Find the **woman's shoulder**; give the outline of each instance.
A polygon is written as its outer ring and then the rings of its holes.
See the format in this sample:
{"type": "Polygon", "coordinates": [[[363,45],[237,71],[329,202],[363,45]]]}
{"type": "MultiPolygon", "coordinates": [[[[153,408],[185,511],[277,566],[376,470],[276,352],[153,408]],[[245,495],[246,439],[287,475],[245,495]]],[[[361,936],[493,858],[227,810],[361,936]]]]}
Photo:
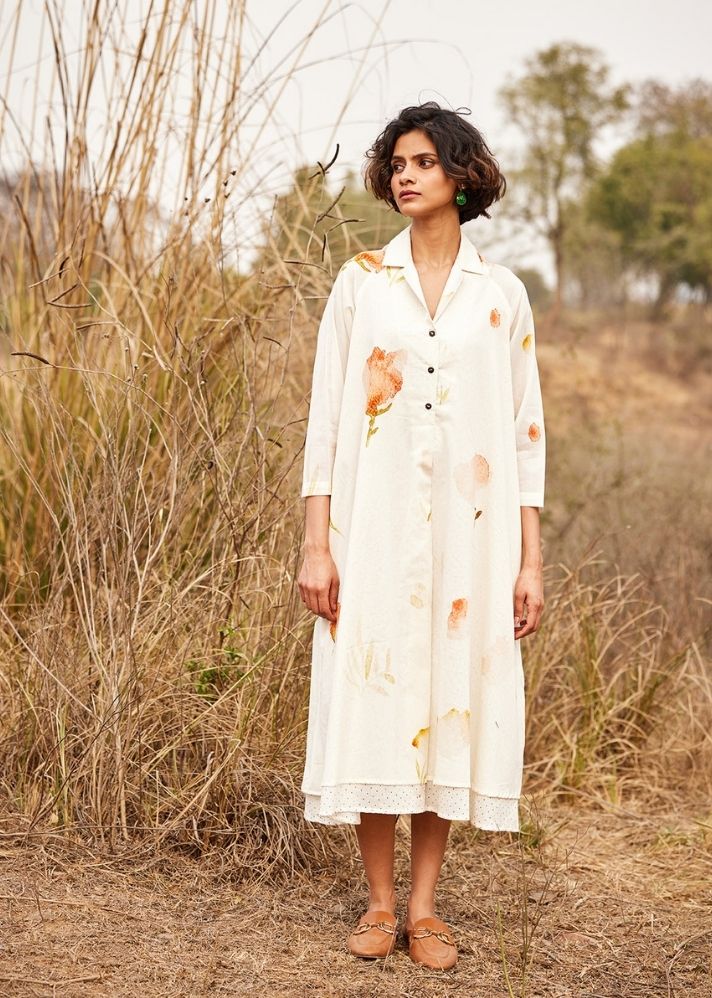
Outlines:
{"type": "Polygon", "coordinates": [[[524,283],[520,277],[510,268],[503,264],[491,261],[482,257],[482,261],[485,265],[488,273],[492,280],[494,280],[500,288],[514,310],[523,293],[526,293],[526,288],[524,283]]]}
{"type": "Polygon", "coordinates": [[[385,247],[360,251],[346,259],[339,268],[334,281],[334,287],[339,286],[343,295],[349,300],[355,302],[363,287],[371,279],[382,271],[389,269],[384,267],[383,260],[385,253],[385,247]]]}
{"type": "Polygon", "coordinates": [[[364,250],[357,253],[348,258],[342,265],[341,270],[347,270],[358,273],[375,273],[380,272],[383,268],[383,261],[385,253],[385,247],[376,249],[364,250]]]}

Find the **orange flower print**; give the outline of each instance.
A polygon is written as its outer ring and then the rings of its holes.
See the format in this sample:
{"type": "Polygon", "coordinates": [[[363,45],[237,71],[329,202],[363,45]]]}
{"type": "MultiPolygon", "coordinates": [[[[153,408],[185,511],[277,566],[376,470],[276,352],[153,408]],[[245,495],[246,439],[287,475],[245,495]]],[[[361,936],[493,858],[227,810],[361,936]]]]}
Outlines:
{"type": "Polygon", "coordinates": [[[512,653],[512,647],[513,639],[500,636],[485,650],[480,659],[480,671],[483,676],[487,676],[491,673],[495,672],[497,666],[506,661],[506,657],[512,653]]]}
{"type": "Polygon", "coordinates": [[[403,363],[407,355],[405,350],[386,352],[375,346],[364,367],[363,378],[367,399],[365,411],[369,417],[369,426],[366,438],[366,446],[372,435],[376,433],[378,428],[375,424],[376,417],[382,415],[390,409],[393,399],[403,386],[403,377],[399,364],[403,363]],[[387,405],[382,404],[388,401],[387,405]]]}
{"type": "Polygon", "coordinates": [[[461,495],[471,504],[475,507],[474,512],[474,520],[478,519],[482,514],[483,510],[477,508],[477,499],[481,487],[486,486],[491,477],[491,471],[489,463],[483,455],[475,454],[470,460],[457,464],[454,469],[454,477],[456,486],[461,495]]]}
{"type": "Polygon", "coordinates": [[[366,251],[356,254],[352,259],[366,271],[377,272],[381,270],[383,265],[382,262],[386,250],[382,249],[377,251],[366,251]]]}
{"type": "Polygon", "coordinates": [[[456,759],[466,752],[470,741],[470,733],[471,713],[468,708],[462,709],[453,707],[445,713],[438,716],[436,726],[436,737],[438,753],[447,759],[456,759]]]}
{"type": "Polygon", "coordinates": [[[330,622],[329,631],[331,637],[334,642],[336,641],[336,631],[338,623],[339,614],[341,603],[337,601],[336,614],[336,621],[330,622]]]}
{"type": "Polygon", "coordinates": [[[501,314],[496,307],[491,310],[490,315],[490,322],[491,326],[496,327],[500,325],[501,318],[501,314]]]}
{"type": "Polygon", "coordinates": [[[461,637],[465,632],[465,628],[468,609],[468,601],[465,597],[452,600],[451,610],[448,616],[447,627],[447,637],[461,637]]]}
{"type": "Polygon", "coordinates": [[[531,441],[536,441],[540,439],[540,429],[538,425],[533,421],[529,426],[528,431],[528,435],[531,441]]]}
{"type": "Polygon", "coordinates": [[[462,496],[474,505],[476,501],[478,486],[484,485],[490,480],[491,472],[489,463],[485,457],[478,453],[473,456],[470,460],[457,464],[454,469],[454,474],[456,485],[462,496]]]}
{"type": "Polygon", "coordinates": [[[524,350],[527,351],[530,349],[532,342],[532,335],[533,334],[529,333],[523,337],[521,345],[524,350]]]}

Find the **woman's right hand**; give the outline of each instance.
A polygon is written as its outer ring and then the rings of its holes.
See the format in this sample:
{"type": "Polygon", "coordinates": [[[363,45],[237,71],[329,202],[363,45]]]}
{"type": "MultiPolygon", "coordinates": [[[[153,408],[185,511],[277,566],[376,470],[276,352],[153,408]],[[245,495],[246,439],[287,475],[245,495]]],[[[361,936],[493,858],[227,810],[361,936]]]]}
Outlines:
{"type": "Polygon", "coordinates": [[[312,612],[333,622],[337,621],[337,604],[339,589],[338,571],[328,548],[305,548],[303,563],[297,581],[303,602],[312,612]]]}

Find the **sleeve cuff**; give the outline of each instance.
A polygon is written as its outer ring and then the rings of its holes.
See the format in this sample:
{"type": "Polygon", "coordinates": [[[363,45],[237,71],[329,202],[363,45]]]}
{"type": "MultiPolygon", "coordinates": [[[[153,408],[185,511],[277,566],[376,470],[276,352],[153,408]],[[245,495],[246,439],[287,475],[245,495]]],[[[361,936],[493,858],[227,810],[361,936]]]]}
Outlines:
{"type": "Polygon", "coordinates": [[[540,491],[538,492],[520,492],[520,506],[529,506],[543,508],[544,506],[544,493],[540,491]]]}
{"type": "Polygon", "coordinates": [[[304,498],[310,495],[331,495],[332,491],[331,483],[327,481],[319,481],[315,482],[312,482],[307,485],[303,485],[301,491],[301,497],[304,498]]]}

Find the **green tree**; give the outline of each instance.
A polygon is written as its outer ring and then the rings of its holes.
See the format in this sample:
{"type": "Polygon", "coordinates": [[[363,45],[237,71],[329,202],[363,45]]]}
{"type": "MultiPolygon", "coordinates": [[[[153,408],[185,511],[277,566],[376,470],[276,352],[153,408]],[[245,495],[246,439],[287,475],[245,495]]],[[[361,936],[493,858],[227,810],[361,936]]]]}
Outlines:
{"type": "Polygon", "coordinates": [[[702,291],[708,302],[712,293],[712,137],[689,137],[677,129],[667,133],[651,134],[635,140],[617,152],[606,172],[599,177],[587,196],[587,211],[590,218],[598,220],[619,236],[623,262],[642,275],[658,278],[658,295],[653,307],[653,316],[659,316],[678,285],[682,283],[702,291]]]}
{"type": "Polygon", "coordinates": [[[654,79],[645,80],[637,86],[635,100],[636,134],[641,137],[653,135],[660,136],[678,133],[691,138],[712,137],[712,83],[696,78],[675,88],[654,79]]]}
{"type": "Polygon", "coordinates": [[[587,200],[567,203],[565,211],[565,221],[563,243],[563,255],[566,262],[564,284],[566,300],[576,299],[583,308],[599,306],[605,308],[623,304],[627,297],[629,275],[624,264],[620,235],[588,211],[587,200]]]}
{"type": "Polygon", "coordinates": [[[546,238],[553,252],[556,274],[554,305],[556,315],[561,311],[567,208],[578,200],[600,168],[593,147],[601,128],[620,119],[629,106],[629,86],[612,87],[609,83],[609,69],[596,49],[573,42],[561,42],[537,53],[526,61],[526,70],[521,77],[504,85],[499,92],[499,98],[511,120],[525,134],[526,144],[522,166],[507,175],[523,192],[524,198],[517,211],[522,220],[546,238]]]}

